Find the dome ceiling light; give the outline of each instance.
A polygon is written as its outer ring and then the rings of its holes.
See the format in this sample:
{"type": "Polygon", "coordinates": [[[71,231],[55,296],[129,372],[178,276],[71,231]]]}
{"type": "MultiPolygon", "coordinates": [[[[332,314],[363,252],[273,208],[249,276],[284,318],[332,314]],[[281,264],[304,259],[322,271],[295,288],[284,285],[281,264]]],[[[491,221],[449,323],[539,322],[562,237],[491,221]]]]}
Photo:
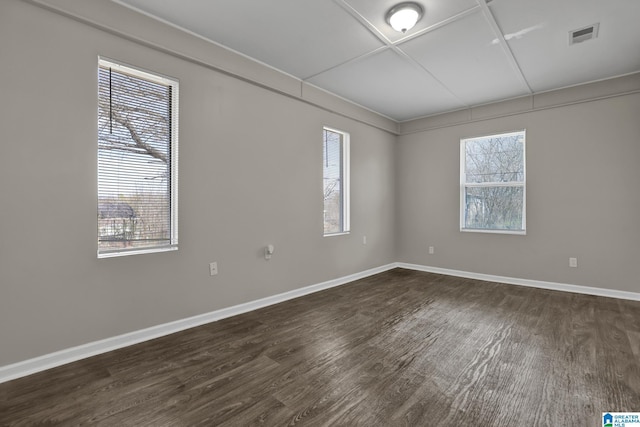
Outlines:
{"type": "Polygon", "coordinates": [[[395,30],[402,33],[405,33],[416,25],[416,24],[421,18],[423,14],[423,8],[418,3],[412,2],[403,2],[392,7],[386,14],[386,22],[395,30]]]}

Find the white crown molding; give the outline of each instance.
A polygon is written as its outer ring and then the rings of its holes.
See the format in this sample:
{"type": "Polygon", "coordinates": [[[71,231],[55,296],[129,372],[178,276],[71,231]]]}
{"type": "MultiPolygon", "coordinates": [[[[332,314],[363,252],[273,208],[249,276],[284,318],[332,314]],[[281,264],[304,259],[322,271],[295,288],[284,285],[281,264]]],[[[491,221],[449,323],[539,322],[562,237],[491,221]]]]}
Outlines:
{"type": "Polygon", "coordinates": [[[0,383],[5,382],[93,356],[136,344],[230,317],[334,287],[377,274],[395,268],[397,264],[393,263],[387,265],[301,288],[226,308],[128,333],[81,345],[12,364],[0,367],[0,383]]]}
{"type": "Polygon", "coordinates": [[[405,121],[398,123],[400,136],[424,132],[444,128],[530,113],[556,108],[560,108],[622,96],[632,95],[640,93],[640,72],[632,73],[600,80],[532,94],[473,106],[466,108],[405,121]]]}
{"type": "Polygon", "coordinates": [[[140,45],[229,76],[245,82],[370,126],[394,135],[398,134],[396,121],[365,107],[327,91],[323,96],[314,96],[313,91],[304,91],[305,82],[301,79],[176,25],[144,12],[118,0],[110,1],[64,0],[24,0],[28,3],[140,45]],[[307,92],[313,92],[308,97],[307,92]]]}

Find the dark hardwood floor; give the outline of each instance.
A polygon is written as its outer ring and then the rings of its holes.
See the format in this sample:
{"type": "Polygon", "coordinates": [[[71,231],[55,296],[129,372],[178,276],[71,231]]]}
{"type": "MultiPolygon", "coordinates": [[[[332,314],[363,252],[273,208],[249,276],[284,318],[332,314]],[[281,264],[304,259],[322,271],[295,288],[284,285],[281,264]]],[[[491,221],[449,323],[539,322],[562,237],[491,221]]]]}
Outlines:
{"type": "Polygon", "coordinates": [[[210,426],[285,425],[361,426],[601,426],[602,411],[640,411],[640,302],[542,290],[397,269],[342,286],[46,371],[0,385],[0,425],[210,426]]]}

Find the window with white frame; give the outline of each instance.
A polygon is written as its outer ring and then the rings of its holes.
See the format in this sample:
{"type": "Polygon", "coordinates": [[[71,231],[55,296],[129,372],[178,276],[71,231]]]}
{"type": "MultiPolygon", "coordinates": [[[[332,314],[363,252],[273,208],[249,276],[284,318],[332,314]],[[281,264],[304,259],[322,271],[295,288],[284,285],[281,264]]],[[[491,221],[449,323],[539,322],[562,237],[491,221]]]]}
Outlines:
{"type": "Polygon", "coordinates": [[[465,231],[522,234],[526,234],[526,199],[525,130],[507,133],[462,139],[460,147],[460,230],[465,231]]]}
{"type": "Polygon", "coordinates": [[[324,236],[348,233],[350,229],[349,216],[349,134],[347,133],[324,127],[323,132],[323,179],[324,201],[324,236]]]}
{"type": "Polygon", "coordinates": [[[98,73],[98,187],[97,217],[98,225],[98,257],[104,257],[172,250],[177,249],[178,238],[177,215],[178,81],[100,58],[98,73]]]}

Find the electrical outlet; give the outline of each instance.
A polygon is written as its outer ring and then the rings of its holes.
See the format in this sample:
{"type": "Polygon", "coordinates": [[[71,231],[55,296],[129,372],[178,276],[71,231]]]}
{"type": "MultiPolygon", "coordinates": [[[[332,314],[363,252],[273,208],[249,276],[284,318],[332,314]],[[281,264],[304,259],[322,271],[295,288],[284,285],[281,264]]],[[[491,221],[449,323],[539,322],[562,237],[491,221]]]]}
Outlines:
{"type": "Polygon", "coordinates": [[[209,264],[210,268],[210,276],[213,276],[218,274],[218,269],[217,262],[212,262],[209,264]]]}
{"type": "Polygon", "coordinates": [[[576,268],[578,267],[577,260],[577,258],[572,258],[574,257],[570,258],[569,259],[569,267],[576,268]]]}
{"type": "Polygon", "coordinates": [[[429,254],[433,254],[435,253],[435,249],[434,246],[429,246],[428,248],[428,252],[429,254]]]}
{"type": "Polygon", "coordinates": [[[362,243],[364,245],[368,244],[367,243],[367,236],[365,236],[367,235],[363,236],[362,243]]]}

